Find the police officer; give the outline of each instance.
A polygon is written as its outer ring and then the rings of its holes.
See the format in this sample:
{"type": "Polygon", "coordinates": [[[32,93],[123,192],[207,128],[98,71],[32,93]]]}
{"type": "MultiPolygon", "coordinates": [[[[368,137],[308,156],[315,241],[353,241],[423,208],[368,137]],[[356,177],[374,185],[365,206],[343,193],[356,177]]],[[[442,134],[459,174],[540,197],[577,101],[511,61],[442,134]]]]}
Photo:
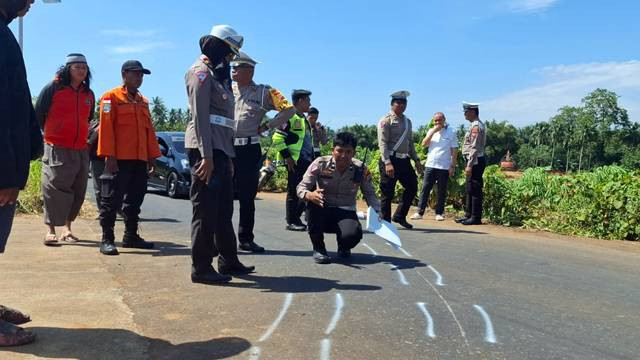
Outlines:
{"type": "Polygon", "coordinates": [[[123,63],[121,71],[123,85],[108,91],[102,95],[100,103],[100,116],[97,155],[105,159],[105,167],[100,179],[101,186],[100,217],[100,224],[102,228],[102,240],[99,251],[106,255],[118,255],[114,240],[114,228],[117,210],[122,207],[125,229],[123,240],[123,247],[149,249],[154,247],[153,242],[147,242],[137,234],[140,209],[143,202],[147,187],[148,174],[153,172],[155,158],[162,156],[152,123],[148,99],[141,94],[139,90],[143,80],[143,76],[152,73],[136,60],[130,60],[123,63]]]}
{"type": "Polygon", "coordinates": [[[482,214],[483,190],[483,174],[486,164],[484,153],[486,138],[485,124],[479,120],[479,104],[463,102],[463,108],[465,119],[470,122],[470,126],[465,135],[462,149],[462,153],[466,160],[465,175],[466,173],[466,189],[465,216],[456,219],[455,221],[464,225],[477,225],[481,224],[482,214]]]}
{"type": "Polygon", "coordinates": [[[300,219],[305,206],[304,202],[300,201],[296,194],[296,188],[302,179],[308,167],[314,159],[313,138],[311,127],[305,115],[309,110],[311,103],[310,98],[311,92],[307,90],[293,90],[292,95],[293,104],[297,112],[279,129],[274,134],[272,138],[272,145],[278,152],[277,159],[278,163],[284,161],[287,167],[288,173],[288,178],[286,204],[286,218],[287,224],[286,229],[292,231],[303,231],[307,228],[300,219]]]}
{"type": "Polygon", "coordinates": [[[320,157],[314,160],[305,173],[303,179],[297,187],[297,195],[308,203],[306,213],[309,235],[314,249],[313,258],[316,263],[325,264],[332,262],[326,251],[324,240],[324,233],[335,233],[338,245],[338,255],[343,258],[349,258],[351,254],[351,249],[356,246],[362,237],[362,229],[356,214],[356,196],[359,188],[362,192],[368,205],[372,207],[379,213],[380,209],[380,204],[371,181],[371,175],[363,162],[354,158],[357,141],[353,134],[347,132],[337,133],[334,139],[332,155],[320,157]]]}
{"type": "Polygon", "coordinates": [[[314,154],[314,159],[321,156],[321,145],[326,145],[328,141],[326,128],[318,121],[319,114],[319,110],[314,107],[310,107],[307,117],[312,129],[313,140],[314,154]]]}
{"type": "Polygon", "coordinates": [[[391,94],[391,111],[380,119],[378,125],[378,141],[381,157],[379,164],[380,172],[380,183],[382,210],[381,214],[383,219],[387,221],[392,220],[410,230],[413,226],[406,221],[406,217],[412,202],[417,192],[417,176],[409,160],[414,159],[417,172],[422,173],[423,169],[413,144],[412,135],[412,121],[404,115],[407,104],[407,97],[411,94],[407,91],[398,91],[391,94]],[[391,216],[391,203],[394,196],[395,186],[398,179],[405,190],[392,218],[391,216]]]}
{"type": "Polygon", "coordinates": [[[234,142],[236,156],[233,160],[234,166],[234,185],[239,201],[239,222],[238,231],[239,249],[259,253],[264,252],[264,248],[255,243],[253,231],[254,226],[255,206],[254,202],[258,186],[260,163],[262,156],[259,134],[269,129],[278,128],[294,115],[296,110],[279,91],[267,85],[253,83],[253,78],[256,62],[241,50],[231,63],[232,68],[233,90],[235,101],[235,118],[237,125],[234,142]],[[271,110],[275,110],[279,113],[270,121],[262,124],[263,117],[271,110]]]}
{"type": "Polygon", "coordinates": [[[187,71],[185,77],[189,105],[192,115],[185,134],[185,147],[187,148],[192,177],[190,196],[193,208],[191,229],[192,249],[192,267],[191,278],[194,283],[217,284],[230,281],[230,275],[246,274],[254,271],[254,266],[246,267],[237,258],[236,240],[232,223],[233,203],[233,166],[232,159],[235,155],[233,140],[235,131],[234,108],[235,104],[231,86],[230,67],[229,63],[242,45],[244,38],[228,25],[215,25],[210,34],[203,36],[200,40],[201,55],[187,71]],[[212,266],[213,259],[218,253],[218,274],[212,266]]]}

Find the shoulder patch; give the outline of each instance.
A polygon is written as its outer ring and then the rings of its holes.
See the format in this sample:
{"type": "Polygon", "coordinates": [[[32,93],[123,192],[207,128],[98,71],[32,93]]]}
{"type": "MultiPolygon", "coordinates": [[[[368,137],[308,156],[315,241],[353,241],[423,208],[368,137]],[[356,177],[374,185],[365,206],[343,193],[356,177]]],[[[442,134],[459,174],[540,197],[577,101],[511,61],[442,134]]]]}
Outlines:
{"type": "Polygon", "coordinates": [[[198,79],[200,84],[201,84],[206,80],[209,75],[209,72],[207,71],[197,71],[195,74],[198,79]]]}

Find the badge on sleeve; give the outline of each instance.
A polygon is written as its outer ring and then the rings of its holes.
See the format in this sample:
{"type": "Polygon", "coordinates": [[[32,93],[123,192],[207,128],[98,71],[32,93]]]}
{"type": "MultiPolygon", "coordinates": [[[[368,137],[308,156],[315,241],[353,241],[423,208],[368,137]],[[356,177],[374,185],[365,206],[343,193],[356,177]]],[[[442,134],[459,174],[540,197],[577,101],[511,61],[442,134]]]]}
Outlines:
{"type": "Polygon", "coordinates": [[[103,113],[109,113],[111,109],[111,100],[109,99],[105,99],[102,101],[103,107],[103,113]]]}
{"type": "Polygon", "coordinates": [[[285,109],[291,108],[292,106],[282,94],[282,93],[277,90],[277,89],[272,88],[268,90],[271,97],[272,102],[276,110],[281,111],[285,109]]]}
{"type": "Polygon", "coordinates": [[[198,79],[200,84],[201,84],[205,81],[208,76],[208,72],[206,71],[198,71],[197,73],[196,71],[196,76],[198,79]]]}

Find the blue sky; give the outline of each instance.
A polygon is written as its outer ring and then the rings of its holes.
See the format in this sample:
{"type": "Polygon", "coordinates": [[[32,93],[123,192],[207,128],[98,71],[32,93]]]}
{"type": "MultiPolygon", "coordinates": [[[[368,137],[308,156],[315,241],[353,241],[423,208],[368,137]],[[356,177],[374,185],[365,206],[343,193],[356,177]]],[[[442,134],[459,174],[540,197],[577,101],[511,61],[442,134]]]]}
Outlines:
{"type": "MultiPolygon", "coordinates": [[[[637,20],[640,9],[639,0],[592,1],[560,0],[342,1],[238,1],[64,0],[58,4],[45,4],[38,0],[25,19],[25,55],[30,86],[36,96],[69,52],[81,52],[86,55],[93,73],[93,88],[97,95],[120,84],[120,66],[126,59],[138,59],[153,72],[145,80],[141,90],[148,97],[161,96],[170,107],[187,107],[183,75],[199,54],[198,39],[216,24],[230,24],[245,36],[244,50],[262,63],[256,67],[255,81],[269,84],[289,95],[292,88],[306,88],[313,91],[312,104],[320,109],[320,121],[334,128],[349,124],[374,124],[388,109],[390,92],[405,89],[411,92],[407,113],[416,127],[425,123],[435,111],[444,111],[451,124],[463,123],[460,107],[461,100],[481,102],[481,118],[503,120],[521,126],[548,119],[562,105],[578,105],[583,96],[598,87],[608,88],[621,96],[620,103],[629,110],[632,120],[640,122],[640,27],[637,20]]],[[[17,35],[17,19],[10,26],[17,35]]]]}

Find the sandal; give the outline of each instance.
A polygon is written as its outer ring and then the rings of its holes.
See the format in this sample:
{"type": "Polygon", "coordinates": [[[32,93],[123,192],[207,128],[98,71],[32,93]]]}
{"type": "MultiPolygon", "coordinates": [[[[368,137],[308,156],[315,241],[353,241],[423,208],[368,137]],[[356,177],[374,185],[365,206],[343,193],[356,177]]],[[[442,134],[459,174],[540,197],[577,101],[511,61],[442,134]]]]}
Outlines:
{"type": "Polygon", "coordinates": [[[0,305],[0,319],[16,325],[20,325],[31,321],[30,317],[18,310],[14,309],[4,306],[0,305]]]}
{"type": "Polygon", "coordinates": [[[17,326],[6,321],[0,320],[0,347],[15,346],[23,345],[35,341],[36,335],[30,331],[17,326]]]}
{"type": "Polygon", "coordinates": [[[53,246],[58,245],[58,241],[56,235],[57,234],[54,234],[48,233],[45,237],[43,241],[44,245],[49,246],[53,246]]]}
{"type": "Polygon", "coordinates": [[[74,235],[72,233],[68,233],[68,234],[62,236],[60,240],[61,240],[68,243],[75,243],[79,241],[79,238],[78,238],[74,235]]]}

